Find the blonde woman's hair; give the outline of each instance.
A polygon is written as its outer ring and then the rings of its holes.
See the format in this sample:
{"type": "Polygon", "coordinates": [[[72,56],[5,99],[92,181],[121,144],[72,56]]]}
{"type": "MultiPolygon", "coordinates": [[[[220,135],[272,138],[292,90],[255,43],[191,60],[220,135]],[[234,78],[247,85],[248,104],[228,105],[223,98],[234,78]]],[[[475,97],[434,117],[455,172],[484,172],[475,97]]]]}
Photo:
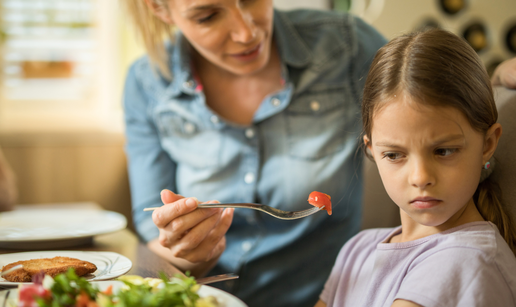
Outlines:
{"type": "MultiPolygon", "coordinates": [[[[162,21],[162,20],[155,16],[144,0],[123,0],[125,7],[129,14],[136,29],[137,34],[144,44],[148,55],[151,61],[158,69],[162,76],[169,80],[172,78],[170,69],[168,65],[168,55],[166,51],[165,44],[166,39],[173,39],[174,35],[175,27],[162,21]]],[[[150,0],[156,4],[168,10],[167,0],[150,0]]]]}
{"type": "MultiPolygon", "coordinates": [[[[404,92],[411,96],[413,100],[422,104],[452,106],[464,114],[473,128],[484,134],[497,120],[498,116],[490,80],[485,68],[477,54],[464,40],[446,30],[434,29],[428,31],[412,33],[395,38],[379,50],[374,58],[366,80],[362,105],[363,133],[372,141],[371,134],[374,114],[384,107],[393,95],[404,92]]],[[[512,250],[516,255],[516,229],[508,210],[502,201],[501,191],[496,183],[489,177],[480,183],[473,197],[478,210],[484,219],[494,223],[512,250]]]]}

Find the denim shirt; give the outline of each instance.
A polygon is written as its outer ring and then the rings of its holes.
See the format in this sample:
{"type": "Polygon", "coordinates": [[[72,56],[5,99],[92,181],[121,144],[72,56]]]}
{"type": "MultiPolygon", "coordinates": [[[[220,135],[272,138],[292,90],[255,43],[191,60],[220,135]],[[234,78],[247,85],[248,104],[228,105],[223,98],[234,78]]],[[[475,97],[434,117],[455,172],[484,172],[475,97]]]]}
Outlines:
{"type": "Polygon", "coordinates": [[[282,90],[271,94],[262,101],[249,126],[241,126],[224,120],[207,106],[205,97],[191,70],[188,43],[179,32],[169,50],[173,81],[168,81],[157,74],[146,57],[135,62],[128,73],[124,95],[128,160],[134,221],[139,236],[145,241],[157,238],[158,231],[145,207],[161,206],[160,191],[166,188],[187,197],[196,196],[201,202],[214,199],[224,202],[256,202],[289,211],[310,209],[307,199],[310,192],[316,190],[332,195],[333,215],[329,216],[323,211],[306,218],[290,221],[280,220],[254,210],[236,209],[232,224],[226,235],[226,249],[211,273],[236,272],[240,279],[215,285],[238,296],[250,306],[314,306],[341,246],[360,229],[362,183],[361,164],[362,156],[358,148],[361,128],[360,113],[360,100],[366,74],[374,54],[385,42],[384,38],[361,20],[350,15],[327,11],[296,10],[288,12],[274,11],[274,36],[281,58],[285,85],[282,90]]]}

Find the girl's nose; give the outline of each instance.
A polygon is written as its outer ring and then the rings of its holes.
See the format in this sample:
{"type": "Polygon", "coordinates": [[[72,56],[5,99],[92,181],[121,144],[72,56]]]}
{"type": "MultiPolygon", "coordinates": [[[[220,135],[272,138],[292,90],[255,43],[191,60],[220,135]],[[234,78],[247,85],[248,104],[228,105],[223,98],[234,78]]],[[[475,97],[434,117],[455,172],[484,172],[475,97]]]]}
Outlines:
{"type": "Polygon", "coordinates": [[[411,185],[420,189],[424,189],[435,184],[435,177],[433,173],[433,169],[430,163],[425,163],[425,161],[415,161],[412,165],[410,170],[409,181],[411,185]]]}
{"type": "Polygon", "coordinates": [[[234,15],[234,24],[231,31],[231,39],[236,42],[243,43],[247,43],[251,42],[255,39],[256,35],[256,26],[254,25],[252,15],[241,10],[237,10],[234,15]]]}

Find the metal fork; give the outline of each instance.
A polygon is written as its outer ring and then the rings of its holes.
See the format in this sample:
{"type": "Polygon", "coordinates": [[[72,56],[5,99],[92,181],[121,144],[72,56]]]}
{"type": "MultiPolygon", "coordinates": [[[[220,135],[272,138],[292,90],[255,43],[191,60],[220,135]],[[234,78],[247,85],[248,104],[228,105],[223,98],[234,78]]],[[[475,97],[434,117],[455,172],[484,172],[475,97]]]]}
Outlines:
{"type": "Polygon", "coordinates": [[[226,273],[228,274],[224,274],[206,277],[196,279],[197,284],[203,285],[205,284],[209,284],[217,282],[235,279],[237,279],[240,277],[239,276],[233,273],[226,273]]]}
{"type": "MultiPolygon", "coordinates": [[[[291,220],[303,218],[311,215],[319,211],[325,207],[313,207],[309,209],[298,211],[285,211],[274,208],[266,205],[251,203],[221,203],[217,204],[199,204],[197,208],[244,208],[257,210],[268,214],[279,219],[287,220],[291,220]]],[[[152,211],[161,207],[151,207],[149,208],[144,208],[144,211],[152,211]]]]}

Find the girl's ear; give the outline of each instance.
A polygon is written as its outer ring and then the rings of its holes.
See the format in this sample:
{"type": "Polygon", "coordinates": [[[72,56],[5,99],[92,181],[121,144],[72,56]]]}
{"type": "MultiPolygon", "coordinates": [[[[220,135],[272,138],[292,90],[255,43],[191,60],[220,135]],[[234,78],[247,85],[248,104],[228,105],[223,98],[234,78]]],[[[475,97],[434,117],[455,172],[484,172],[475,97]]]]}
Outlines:
{"type": "Polygon", "coordinates": [[[499,123],[495,123],[488,129],[485,136],[483,154],[483,162],[481,163],[485,164],[491,158],[495,151],[497,147],[499,139],[502,134],[502,127],[499,123]]]}
{"type": "Polygon", "coordinates": [[[170,12],[164,5],[161,5],[156,3],[152,0],[144,0],[150,11],[157,17],[167,24],[173,24],[173,20],[172,20],[170,12]]]}
{"type": "Polygon", "coordinates": [[[372,146],[370,140],[367,136],[368,135],[364,135],[363,138],[364,146],[365,144],[366,148],[369,152],[373,158],[374,160],[374,154],[372,148],[372,146]]]}

